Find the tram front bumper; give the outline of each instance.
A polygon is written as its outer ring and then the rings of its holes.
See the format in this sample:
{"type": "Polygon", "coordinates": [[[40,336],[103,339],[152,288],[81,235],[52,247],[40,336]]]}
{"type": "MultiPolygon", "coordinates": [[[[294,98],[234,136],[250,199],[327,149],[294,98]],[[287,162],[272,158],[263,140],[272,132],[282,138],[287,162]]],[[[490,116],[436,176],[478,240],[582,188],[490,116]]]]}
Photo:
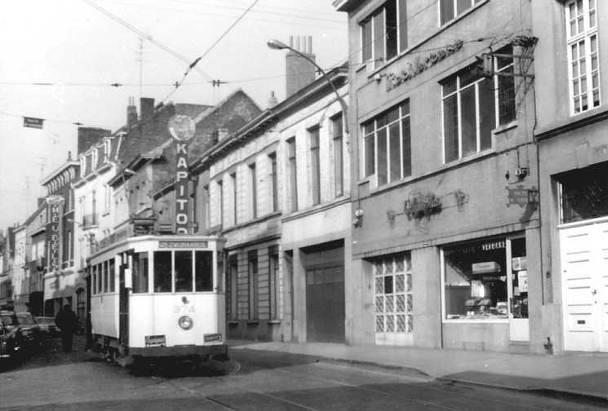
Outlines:
{"type": "Polygon", "coordinates": [[[164,346],[156,347],[129,347],[129,354],[135,357],[209,357],[223,355],[227,355],[228,351],[228,346],[225,344],[211,344],[202,346],[196,345],[179,345],[168,347],[164,346]]]}

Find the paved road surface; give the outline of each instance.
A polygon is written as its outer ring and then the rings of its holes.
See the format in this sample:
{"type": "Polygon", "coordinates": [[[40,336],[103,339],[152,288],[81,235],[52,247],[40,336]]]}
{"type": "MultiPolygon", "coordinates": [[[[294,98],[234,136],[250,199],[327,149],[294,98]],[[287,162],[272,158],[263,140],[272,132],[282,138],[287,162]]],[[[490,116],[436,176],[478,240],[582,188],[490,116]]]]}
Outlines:
{"type": "Polygon", "coordinates": [[[114,365],[105,363],[95,356],[79,352],[64,354],[52,346],[47,351],[14,368],[0,372],[0,410],[203,410],[510,410],[562,410],[603,409],[602,404],[584,403],[518,392],[436,382],[412,370],[390,369],[368,365],[337,362],[306,356],[243,349],[232,351],[233,362],[209,369],[194,370],[172,366],[160,366],[134,373],[114,365]]]}

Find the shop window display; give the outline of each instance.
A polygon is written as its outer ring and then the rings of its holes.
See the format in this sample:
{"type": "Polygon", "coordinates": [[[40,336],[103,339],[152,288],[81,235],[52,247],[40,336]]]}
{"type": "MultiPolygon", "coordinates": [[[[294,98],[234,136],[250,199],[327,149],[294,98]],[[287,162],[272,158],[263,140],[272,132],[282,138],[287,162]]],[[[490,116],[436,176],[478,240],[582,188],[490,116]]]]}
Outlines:
{"type": "Polygon", "coordinates": [[[508,319],[508,300],[507,257],[507,239],[492,239],[487,240],[477,241],[444,249],[445,313],[446,319],[489,320],[508,319]]]}

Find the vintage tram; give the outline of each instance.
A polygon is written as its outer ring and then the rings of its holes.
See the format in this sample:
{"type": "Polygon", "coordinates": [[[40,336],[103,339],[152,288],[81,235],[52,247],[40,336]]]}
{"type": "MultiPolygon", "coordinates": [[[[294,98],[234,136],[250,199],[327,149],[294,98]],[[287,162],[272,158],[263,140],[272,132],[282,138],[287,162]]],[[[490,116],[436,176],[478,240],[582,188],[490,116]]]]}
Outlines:
{"type": "Polygon", "coordinates": [[[227,359],[223,281],[223,248],[224,240],[218,237],[200,236],[155,236],[147,235],[127,238],[101,249],[89,259],[90,299],[90,339],[94,347],[108,358],[118,362],[123,366],[141,362],[167,360],[185,360],[199,362],[213,358],[227,359]]]}

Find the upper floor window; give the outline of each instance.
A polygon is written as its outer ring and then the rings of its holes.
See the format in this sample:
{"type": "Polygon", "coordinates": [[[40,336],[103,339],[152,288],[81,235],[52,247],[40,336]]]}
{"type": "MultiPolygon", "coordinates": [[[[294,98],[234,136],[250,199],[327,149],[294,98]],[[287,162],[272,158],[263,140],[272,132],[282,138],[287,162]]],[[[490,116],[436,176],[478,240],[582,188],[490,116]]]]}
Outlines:
{"type": "Polygon", "coordinates": [[[248,167],[249,169],[250,187],[251,215],[252,218],[258,218],[257,201],[257,179],[256,164],[252,162],[248,167]]]}
{"type": "Polygon", "coordinates": [[[272,201],[271,205],[272,207],[272,212],[278,211],[278,183],[277,166],[277,162],[276,151],[268,155],[270,162],[270,178],[272,201]]]}
{"type": "Polygon", "coordinates": [[[566,15],[568,50],[569,70],[570,86],[569,84],[571,112],[575,114],[583,112],[600,105],[600,81],[597,12],[596,0],[574,0],[566,3],[566,15]]]}
{"type": "Polygon", "coordinates": [[[296,143],[295,136],[287,141],[287,147],[288,169],[289,176],[290,196],[290,210],[295,212],[298,208],[298,201],[297,178],[297,171],[296,148],[296,143]]]}
{"type": "Polygon", "coordinates": [[[223,182],[222,180],[218,180],[217,182],[218,202],[218,224],[222,226],[223,226],[223,219],[224,203],[223,182]]]}
{"type": "Polygon", "coordinates": [[[310,142],[310,161],[312,197],[312,204],[315,205],[319,204],[321,200],[321,190],[320,186],[321,182],[320,173],[320,161],[319,132],[320,130],[318,126],[309,129],[308,131],[310,142]]]}
{"type": "Polygon", "coordinates": [[[230,174],[230,179],[232,187],[232,197],[233,202],[232,206],[233,216],[233,224],[236,225],[238,220],[237,218],[238,208],[238,204],[237,202],[238,198],[237,185],[237,176],[235,171],[234,173],[230,174]]]}
{"type": "MultiPolygon", "coordinates": [[[[492,130],[498,125],[506,124],[515,119],[516,110],[515,101],[515,92],[512,73],[513,68],[512,58],[500,57],[493,60],[495,75],[491,78],[482,77],[472,66],[450,77],[442,82],[444,153],[444,162],[447,163],[490,148],[492,144],[492,130]]],[[[500,50],[499,54],[504,55],[512,54],[512,48],[508,47],[500,50]]]]}
{"type": "Polygon", "coordinates": [[[474,6],[475,4],[479,3],[484,0],[440,0],[440,24],[442,25],[452,20],[474,6]]]}
{"type": "Polygon", "coordinates": [[[406,0],[388,0],[385,4],[360,23],[361,29],[361,40],[362,62],[374,61],[374,67],[378,67],[407,48],[407,19],[406,0]]]}
{"type": "Polygon", "coordinates": [[[331,118],[333,146],[334,177],[334,191],[336,198],[342,195],[344,190],[343,153],[343,118],[341,113],[331,118]]]}
{"type": "Polygon", "coordinates": [[[376,175],[377,187],[411,175],[411,145],[410,122],[409,99],[377,116],[363,124],[363,168],[365,177],[376,175]]]}

